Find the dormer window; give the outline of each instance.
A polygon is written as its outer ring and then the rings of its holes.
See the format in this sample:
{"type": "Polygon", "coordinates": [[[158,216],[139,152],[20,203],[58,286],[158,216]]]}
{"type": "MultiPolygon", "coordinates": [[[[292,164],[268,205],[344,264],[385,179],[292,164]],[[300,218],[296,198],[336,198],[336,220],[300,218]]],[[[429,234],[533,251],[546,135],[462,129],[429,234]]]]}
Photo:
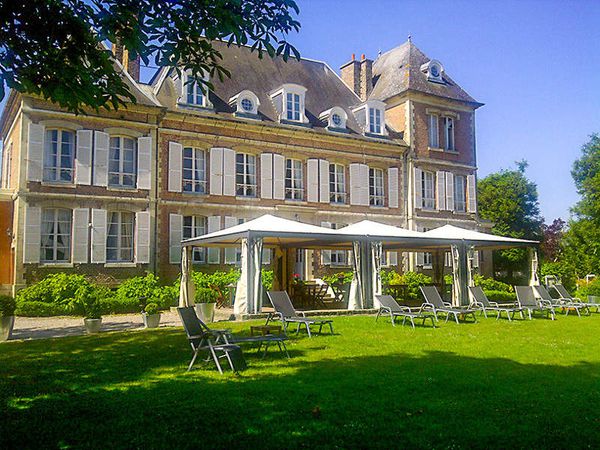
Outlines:
{"type": "Polygon", "coordinates": [[[346,131],[347,114],[343,108],[337,106],[332,108],[321,113],[319,117],[320,120],[327,122],[327,129],[334,131],[346,131]]]}
{"type": "MultiPolygon", "coordinates": [[[[195,106],[205,108],[211,108],[212,106],[208,98],[207,86],[202,86],[202,82],[196,79],[189,73],[184,73],[182,76],[183,81],[181,87],[182,90],[179,102],[186,105],[195,106]]],[[[203,80],[207,80],[206,76],[203,80]]]]}
{"type": "Polygon", "coordinates": [[[305,97],[306,89],[302,86],[294,84],[284,84],[281,88],[271,94],[271,98],[275,107],[279,114],[280,121],[284,123],[297,123],[301,124],[308,123],[305,112],[305,97]]]}
{"type": "Polygon", "coordinates": [[[428,81],[438,83],[444,84],[443,75],[444,69],[440,62],[436,60],[431,60],[421,66],[421,71],[424,72],[427,76],[428,81]]]}
{"type": "Polygon", "coordinates": [[[186,96],[187,103],[200,106],[204,106],[204,94],[202,90],[198,81],[188,81],[188,84],[186,86],[187,98],[186,96]]]}
{"type": "Polygon", "coordinates": [[[260,106],[260,102],[257,96],[253,92],[248,90],[244,90],[229,99],[230,106],[234,107],[236,116],[252,118],[257,119],[258,113],[258,107],[260,106]]]}
{"type": "Polygon", "coordinates": [[[375,137],[385,136],[387,133],[385,123],[385,103],[378,100],[368,100],[368,101],[360,105],[352,110],[358,123],[362,126],[365,135],[375,137]]]}

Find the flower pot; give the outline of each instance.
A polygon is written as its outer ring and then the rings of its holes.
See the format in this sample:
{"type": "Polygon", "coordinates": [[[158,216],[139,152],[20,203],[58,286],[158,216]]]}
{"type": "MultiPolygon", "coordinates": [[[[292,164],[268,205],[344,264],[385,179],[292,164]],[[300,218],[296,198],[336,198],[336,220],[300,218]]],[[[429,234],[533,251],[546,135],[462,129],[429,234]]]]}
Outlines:
{"type": "Polygon", "coordinates": [[[196,303],[196,311],[200,320],[206,323],[213,322],[215,306],[215,303],[196,303]]]}
{"type": "Polygon", "coordinates": [[[85,329],[87,334],[95,334],[100,332],[101,327],[102,323],[102,319],[89,319],[85,318],[84,321],[85,329]]]}
{"type": "Polygon", "coordinates": [[[8,340],[11,336],[12,332],[14,326],[15,316],[4,316],[0,318],[0,341],[4,341],[8,340]]]}
{"type": "Polygon", "coordinates": [[[144,313],[142,313],[143,318],[143,322],[145,326],[145,328],[158,328],[160,321],[161,315],[160,313],[156,314],[151,314],[151,315],[144,313]]]}

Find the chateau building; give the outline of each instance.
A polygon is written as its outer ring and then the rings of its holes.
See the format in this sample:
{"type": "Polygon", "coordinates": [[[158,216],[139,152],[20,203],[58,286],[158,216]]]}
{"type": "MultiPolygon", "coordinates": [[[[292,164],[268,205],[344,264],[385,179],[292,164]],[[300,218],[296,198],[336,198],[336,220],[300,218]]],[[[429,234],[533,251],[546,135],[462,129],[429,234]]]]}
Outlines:
{"type": "MultiPolygon", "coordinates": [[[[169,280],[178,276],[182,240],[269,214],[334,228],[368,219],[422,231],[449,223],[469,229],[482,229],[477,216],[475,111],[481,106],[451,79],[440,62],[426,57],[410,40],[372,60],[363,57],[343,65],[339,75],[322,61],[259,58],[247,48],[216,44],[233,76],[223,81],[211,80],[215,89],[205,94],[197,84],[167,68],[159,69],[148,84],[139,80],[139,61],[121,60],[127,53],[115,49],[115,64],[138,101],[124,109],[76,115],[37,97],[11,92],[0,120],[0,136],[3,142],[0,200],[0,290],[11,292],[54,271],[69,271],[118,279],[152,271],[169,280]]],[[[306,277],[347,268],[350,262],[346,251],[298,251],[296,271],[306,277]]],[[[239,263],[240,253],[237,249],[196,249],[192,259],[203,270],[214,270],[239,263]]],[[[403,270],[429,270],[431,254],[386,254],[385,264],[403,270]]],[[[488,271],[492,258],[480,255],[481,270],[488,271]]]]}

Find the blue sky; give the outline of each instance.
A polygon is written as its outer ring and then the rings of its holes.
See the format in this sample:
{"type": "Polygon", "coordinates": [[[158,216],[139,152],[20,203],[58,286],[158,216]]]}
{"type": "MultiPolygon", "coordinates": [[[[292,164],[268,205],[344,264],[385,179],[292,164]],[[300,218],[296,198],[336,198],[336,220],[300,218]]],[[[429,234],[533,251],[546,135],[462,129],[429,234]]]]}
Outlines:
{"type": "Polygon", "coordinates": [[[336,70],[354,53],[358,56],[363,53],[374,60],[379,50],[383,52],[403,43],[410,34],[414,43],[429,57],[440,60],[448,74],[476,99],[485,104],[477,114],[477,137],[479,176],[504,168],[514,167],[514,161],[526,158],[530,165],[526,174],[538,184],[542,213],[548,222],[557,217],[568,218],[570,206],[578,199],[570,173],[571,166],[591,133],[600,131],[600,1],[452,1],[298,0],[302,31],[291,39],[303,56],[326,61],[336,70]]]}
{"type": "Polygon", "coordinates": [[[542,213],[548,222],[557,217],[568,218],[570,208],[578,199],[570,173],[571,166],[591,133],[600,131],[600,1],[544,1],[482,0],[478,1],[299,0],[301,31],[289,37],[304,57],[326,61],[336,71],[354,53],[375,59],[379,50],[384,52],[404,42],[410,34],[414,43],[429,57],[440,60],[448,74],[476,99],[485,104],[477,114],[478,174],[482,176],[500,169],[514,167],[514,161],[526,159],[530,165],[526,174],[538,184],[542,213]]]}

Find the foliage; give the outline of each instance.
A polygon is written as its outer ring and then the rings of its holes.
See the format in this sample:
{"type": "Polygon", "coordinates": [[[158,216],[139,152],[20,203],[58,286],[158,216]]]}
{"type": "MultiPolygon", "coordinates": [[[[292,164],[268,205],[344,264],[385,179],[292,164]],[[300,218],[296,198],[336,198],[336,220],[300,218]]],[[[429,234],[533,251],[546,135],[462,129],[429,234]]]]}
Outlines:
{"type": "Polygon", "coordinates": [[[515,293],[511,292],[495,290],[485,290],[484,288],[484,292],[488,299],[488,300],[497,302],[498,303],[512,303],[516,302],[517,298],[515,293]]]}
{"type": "Polygon", "coordinates": [[[384,294],[389,292],[389,286],[395,284],[406,285],[407,300],[416,300],[419,296],[419,286],[430,285],[432,282],[432,278],[422,273],[414,272],[406,272],[403,274],[399,274],[395,272],[388,278],[390,284],[387,285],[388,289],[383,290],[384,294]]]}
{"type": "Polygon", "coordinates": [[[218,293],[211,288],[201,287],[197,287],[195,293],[195,303],[216,303],[218,297],[218,293]]]}
{"type": "MultiPolygon", "coordinates": [[[[493,173],[478,181],[478,210],[481,217],[494,223],[492,230],[493,234],[519,238],[540,240],[541,234],[541,227],[543,220],[540,215],[537,186],[525,176],[526,161],[517,162],[517,170],[503,170],[497,173],[493,173]]],[[[507,273],[507,281],[510,283],[514,282],[514,272],[527,270],[528,257],[526,249],[516,248],[494,252],[494,267],[496,271],[507,273]]]]}
{"type": "Polygon", "coordinates": [[[382,285],[382,287],[384,291],[386,290],[390,283],[395,282],[393,281],[401,275],[395,270],[393,269],[382,269],[380,273],[381,277],[382,285]]]}
{"type": "Polygon", "coordinates": [[[261,273],[261,278],[264,290],[268,291],[272,290],[274,278],[274,274],[273,270],[262,270],[261,273]]]}
{"type": "Polygon", "coordinates": [[[83,315],[85,319],[100,319],[102,316],[102,306],[99,293],[91,284],[84,284],[76,290],[75,297],[70,305],[74,313],[83,315]]]}
{"type": "Polygon", "coordinates": [[[509,284],[496,280],[490,277],[486,277],[479,275],[475,275],[473,279],[475,286],[480,286],[485,291],[494,291],[507,292],[509,293],[514,292],[514,288],[509,284]]]}
{"type": "Polygon", "coordinates": [[[580,284],[576,292],[575,296],[585,301],[589,295],[596,296],[600,296],[600,278],[597,278],[588,283],[584,281],[580,284]]]}
{"type": "MultiPolygon", "coordinates": [[[[221,376],[212,365],[198,360],[195,371],[185,372],[192,353],[180,327],[147,331],[104,333],[100,335],[18,341],[0,347],[1,448],[10,449],[98,446],[105,448],[154,448],[162,446],[189,448],[194,441],[204,448],[259,448],[263,449],[326,448],[388,448],[398,446],[409,448],[596,448],[600,438],[597,422],[600,393],[598,386],[600,321],[597,316],[581,319],[571,315],[555,320],[520,320],[518,313],[513,323],[477,315],[478,323],[473,325],[438,322],[438,328],[391,326],[388,318],[382,316],[376,324],[372,316],[333,317],[336,334],[313,337],[291,335],[287,344],[293,359],[289,360],[270,349],[269,355],[243,348],[249,367],[240,377],[228,372],[221,376]],[[382,426],[382,410],[394,413],[394,426],[382,426]],[[310,412],[318,405],[321,415],[316,419],[310,412]],[[94,406],[93,414],[83,413],[88,404],[94,406]],[[198,424],[211,431],[198,435],[198,424]],[[565,420],[564,410],[578,420],[565,420]]],[[[235,334],[265,321],[227,323],[235,334]]]]}
{"type": "Polygon", "coordinates": [[[153,0],[128,1],[116,0],[64,0],[42,1],[4,0],[0,4],[0,100],[4,95],[4,84],[20,92],[41,95],[74,112],[84,112],[84,107],[114,109],[135,99],[118,67],[112,64],[111,54],[100,42],[120,43],[128,50],[131,59],[139,55],[146,65],[152,60],[156,66],[174,67],[178,71],[189,71],[195,79],[211,88],[210,84],[203,81],[205,73],[221,80],[231,73],[221,65],[222,55],[213,47],[213,41],[220,39],[235,45],[251,44],[251,48],[261,58],[265,52],[270,56],[281,55],[286,61],[292,52],[299,59],[298,51],[286,41],[285,36],[290,32],[299,30],[300,25],[292,16],[300,11],[293,0],[245,0],[210,2],[203,0],[179,0],[175,1],[153,0]]]}
{"type": "Polygon", "coordinates": [[[541,282],[543,282],[545,276],[554,275],[564,285],[566,289],[570,291],[575,289],[577,277],[576,278],[575,270],[568,261],[564,260],[553,262],[543,262],[540,267],[541,282]]]}
{"type": "Polygon", "coordinates": [[[217,271],[211,274],[200,272],[192,272],[192,278],[196,287],[196,291],[197,293],[199,288],[207,288],[210,290],[215,292],[215,301],[220,298],[221,302],[227,303],[229,299],[229,285],[236,284],[241,274],[240,270],[232,268],[229,272],[217,271]]]}
{"type": "Polygon", "coordinates": [[[55,273],[46,276],[44,279],[21,290],[17,294],[17,303],[21,303],[35,301],[65,305],[71,304],[75,297],[76,292],[80,287],[90,285],[89,281],[82,275],[75,274],[55,273]]]}
{"type": "Polygon", "coordinates": [[[5,295],[0,295],[0,317],[4,317],[13,316],[15,312],[16,307],[16,303],[15,299],[11,296],[5,295]]]}
{"type": "Polygon", "coordinates": [[[17,307],[14,313],[18,316],[29,317],[46,317],[70,315],[74,312],[66,305],[36,301],[20,301],[17,297],[17,307]]]}
{"type": "Polygon", "coordinates": [[[543,236],[541,244],[540,243],[541,256],[544,261],[553,262],[557,260],[561,253],[561,244],[565,229],[566,223],[561,219],[557,217],[550,225],[542,224],[542,230],[543,236]]]}
{"type": "Polygon", "coordinates": [[[152,315],[159,314],[160,312],[159,307],[156,303],[152,302],[145,305],[144,312],[148,315],[152,315]]]}
{"type": "Polygon", "coordinates": [[[341,282],[343,284],[351,283],[353,276],[353,271],[342,271],[336,273],[325,275],[321,278],[329,285],[339,283],[341,282]]]}
{"type": "Polygon", "coordinates": [[[112,304],[122,312],[130,312],[143,310],[145,304],[150,302],[158,304],[162,308],[166,308],[172,305],[178,294],[173,286],[161,286],[159,278],[152,273],[147,273],[144,277],[140,276],[128,279],[121,284],[116,291],[112,304]]]}

